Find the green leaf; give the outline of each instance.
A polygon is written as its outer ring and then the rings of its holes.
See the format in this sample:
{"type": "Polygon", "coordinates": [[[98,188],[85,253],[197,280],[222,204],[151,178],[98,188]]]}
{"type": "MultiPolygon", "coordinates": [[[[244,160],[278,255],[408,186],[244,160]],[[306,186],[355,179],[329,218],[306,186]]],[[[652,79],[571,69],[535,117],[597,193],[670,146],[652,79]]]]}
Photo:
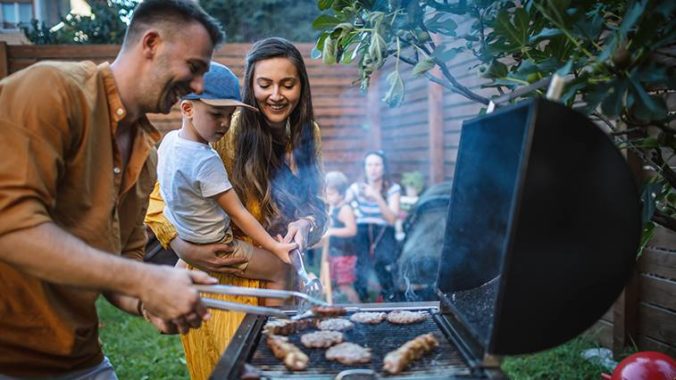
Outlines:
{"type": "Polygon", "coordinates": [[[534,35],[529,38],[529,42],[532,43],[538,42],[542,40],[547,40],[552,38],[555,37],[563,35],[563,33],[560,29],[556,28],[543,28],[539,33],[534,35]]]}
{"type": "Polygon", "coordinates": [[[506,65],[501,62],[497,60],[493,60],[490,64],[485,70],[482,76],[488,78],[502,78],[506,77],[508,73],[508,69],[506,65]]]}
{"type": "Polygon", "coordinates": [[[329,36],[329,33],[327,32],[322,32],[319,37],[315,46],[315,48],[321,52],[323,49],[325,39],[329,36]]]}
{"type": "Polygon", "coordinates": [[[335,42],[332,38],[328,38],[324,41],[324,45],[322,53],[323,62],[328,65],[336,64],[336,47],[335,42]]]}
{"type": "MultiPolygon", "coordinates": [[[[507,10],[503,10],[499,11],[494,24],[494,29],[495,33],[503,37],[507,43],[507,45],[513,48],[525,46],[527,39],[526,37],[527,31],[521,23],[523,21],[519,18],[516,25],[511,23],[510,14],[507,10]]],[[[515,21],[517,18],[515,15],[515,21]]]]}
{"type": "Polygon", "coordinates": [[[318,0],[318,7],[320,10],[324,10],[329,9],[332,5],[334,1],[335,0],[318,0]]]}
{"type": "Polygon", "coordinates": [[[324,14],[322,14],[313,21],[312,26],[314,29],[321,30],[330,29],[338,25],[341,21],[336,17],[324,14]]]}
{"type": "Polygon", "coordinates": [[[642,1],[636,1],[633,5],[629,7],[623,18],[622,22],[618,30],[620,36],[620,40],[623,41],[625,40],[626,36],[639,20],[645,9],[646,3],[642,1]]]}
{"type": "Polygon", "coordinates": [[[383,98],[383,101],[387,103],[390,107],[394,107],[398,106],[402,103],[404,96],[404,84],[399,72],[395,70],[387,76],[387,81],[390,86],[386,94],[383,98]]]}
{"type": "Polygon", "coordinates": [[[430,70],[435,66],[435,61],[431,58],[426,58],[420,61],[413,67],[412,72],[414,76],[419,76],[425,73],[430,70]]]}
{"type": "Polygon", "coordinates": [[[562,67],[556,71],[556,75],[557,74],[560,76],[564,76],[568,75],[571,71],[573,67],[573,60],[568,60],[566,64],[562,67]]]}
{"type": "Polygon", "coordinates": [[[629,78],[635,92],[638,96],[641,101],[645,106],[649,112],[655,116],[650,120],[658,120],[663,118],[666,114],[666,110],[659,104],[647,93],[643,87],[634,76],[630,76],[629,78]]]}
{"type": "Polygon", "coordinates": [[[577,91],[585,88],[588,84],[584,80],[576,83],[569,83],[566,87],[564,92],[561,98],[561,101],[566,104],[571,104],[574,102],[577,91]]]}
{"type": "Polygon", "coordinates": [[[435,49],[433,53],[433,57],[443,62],[448,62],[454,59],[458,53],[462,52],[464,49],[461,47],[449,48],[447,49],[445,45],[441,44],[443,45],[438,45],[435,49]]]}
{"type": "Polygon", "coordinates": [[[610,92],[609,93],[602,102],[601,107],[603,112],[606,116],[611,118],[615,117],[620,114],[624,105],[624,99],[627,89],[628,85],[626,80],[622,79],[615,81],[614,85],[611,84],[610,92]]]}
{"type": "Polygon", "coordinates": [[[430,19],[425,22],[425,24],[430,32],[443,34],[450,36],[456,36],[455,32],[457,25],[454,20],[449,17],[445,17],[446,13],[438,12],[430,19]]]}

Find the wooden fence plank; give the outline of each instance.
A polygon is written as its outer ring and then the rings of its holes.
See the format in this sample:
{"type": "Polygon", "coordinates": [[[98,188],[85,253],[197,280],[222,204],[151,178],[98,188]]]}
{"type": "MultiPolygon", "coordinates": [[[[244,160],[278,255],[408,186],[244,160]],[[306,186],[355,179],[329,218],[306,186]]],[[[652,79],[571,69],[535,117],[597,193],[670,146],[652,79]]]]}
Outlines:
{"type": "Polygon", "coordinates": [[[636,342],[638,346],[642,350],[648,350],[661,352],[676,358],[676,345],[670,344],[663,342],[641,335],[639,335],[636,342]]]}
{"type": "Polygon", "coordinates": [[[676,252],[672,252],[651,248],[647,248],[643,253],[638,263],[639,269],[642,273],[647,273],[674,280],[676,280],[676,252]]]}
{"type": "Polygon", "coordinates": [[[676,313],[665,309],[643,303],[641,303],[639,309],[639,317],[640,321],[639,330],[639,334],[667,344],[673,344],[676,340],[676,313]]]}
{"type": "Polygon", "coordinates": [[[675,251],[676,249],[676,232],[667,229],[660,226],[659,225],[656,229],[655,235],[648,246],[664,248],[663,249],[675,251]]]}
{"type": "Polygon", "coordinates": [[[641,301],[647,303],[676,311],[676,281],[673,281],[649,275],[643,274],[640,276],[642,295],[641,301]]]}

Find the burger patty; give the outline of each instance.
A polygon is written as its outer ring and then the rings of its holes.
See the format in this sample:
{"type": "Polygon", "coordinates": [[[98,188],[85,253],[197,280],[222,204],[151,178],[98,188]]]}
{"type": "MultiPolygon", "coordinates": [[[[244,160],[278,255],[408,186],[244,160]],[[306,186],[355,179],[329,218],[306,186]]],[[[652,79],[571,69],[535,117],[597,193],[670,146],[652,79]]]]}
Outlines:
{"type": "Polygon", "coordinates": [[[354,343],[346,342],[332,347],[327,350],[325,356],[327,360],[334,360],[346,365],[350,365],[360,363],[367,363],[371,361],[371,356],[370,349],[366,348],[354,343]]]}
{"type": "Polygon", "coordinates": [[[302,335],[300,339],[302,344],[306,347],[311,348],[326,348],[334,345],[343,341],[343,333],[336,331],[318,331],[309,333],[302,335]]]}

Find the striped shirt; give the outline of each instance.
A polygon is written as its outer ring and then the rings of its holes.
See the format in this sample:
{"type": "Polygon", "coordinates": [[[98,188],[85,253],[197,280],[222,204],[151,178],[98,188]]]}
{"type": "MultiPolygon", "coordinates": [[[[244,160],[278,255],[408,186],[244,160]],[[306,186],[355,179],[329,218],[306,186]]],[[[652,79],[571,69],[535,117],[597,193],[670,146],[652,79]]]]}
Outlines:
{"type": "MultiPolygon", "coordinates": [[[[389,223],[384,219],[380,208],[376,202],[364,197],[359,190],[360,183],[353,183],[348,190],[346,198],[352,201],[350,203],[355,212],[356,220],[356,224],[369,224],[388,225],[389,223]]],[[[387,198],[386,202],[389,203],[390,198],[401,193],[401,188],[399,184],[394,184],[387,190],[387,198]]]]}

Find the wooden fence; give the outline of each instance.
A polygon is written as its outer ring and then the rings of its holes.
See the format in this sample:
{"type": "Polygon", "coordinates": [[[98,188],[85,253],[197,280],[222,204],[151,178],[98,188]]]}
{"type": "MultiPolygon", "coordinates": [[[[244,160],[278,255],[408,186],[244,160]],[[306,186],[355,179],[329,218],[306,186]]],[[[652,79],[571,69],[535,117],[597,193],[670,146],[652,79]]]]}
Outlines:
{"type": "MultiPolygon", "coordinates": [[[[387,90],[386,75],[394,67],[386,66],[367,93],[363,94],[353,82],[358,76],[356,68],[343,66],[328,66],[310,58],[311,44],[298,44],[299,49],[304,55],[310,78],[316,118],[321,127],[323,139],[323,153],[326,170],[341,170],[354,180],[361,174],[360,163],[365,151],[381,148],[387,153],[394,173],[418,170],[424,174],[429,184],[451,179],[454,171],[462,121],[477,114],[480,106],[421,78],[411,78],[408,70],[402,70],[407,90],[403,104],[397,108],[390,108],[380,101],[387,90]]],[[[635,344],[642,349],[654,349],[676,355],[676,234],[661,230],[639,261],[637,274],[618,301],[594,327],[592,332],[605,346],[614,348],[616,352],[635,344]]],[[[60,46],[9,46],[0,41],[0,79],[40,60],[75,60],[112,61],[120,47],[114,45],[60,46]]],[[[460,55],[448,64],[451,71],[462,84],[483,95],[491,95],[490,90],[481,88],[482,81],[470,68],[477,63],[471,57],[460,55]]],[[[227,65],[241,77],[248,44],[227,44],[216,52],[215,60],[227,65]]],[[[164,132],[179,127],[180,117],[176,109],[168,115],[151,115],[151,120],[164,132]]]]}
{"type": "Polygon", "coordinates": [[[604,346],[612,348],[616,354],[622,353],[626,348],[638,348],[642,350],[654,350],[664,352],[676,358],[676,234],[660,227],[655,237],[639,259],[635,274],[617,301],[608,311],[590,330],[590,335],[604,346]]]}

